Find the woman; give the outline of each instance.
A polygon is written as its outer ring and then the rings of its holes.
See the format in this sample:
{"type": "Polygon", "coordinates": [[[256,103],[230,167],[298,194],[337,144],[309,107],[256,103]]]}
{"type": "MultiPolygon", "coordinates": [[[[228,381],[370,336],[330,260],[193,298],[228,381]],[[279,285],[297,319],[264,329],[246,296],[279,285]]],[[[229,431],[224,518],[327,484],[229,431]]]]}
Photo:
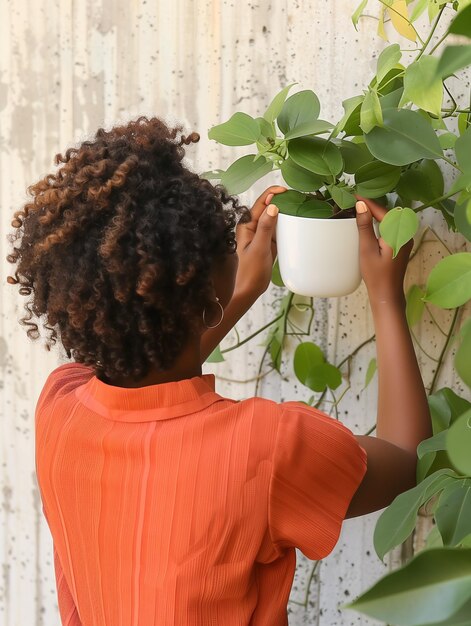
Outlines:
{"type": "Polygon", "coordinates": [[[160,119],[142,117],[129,124],[97,132],[94,139],[55,157],[60,169],[29,188],[33,199],[14,215],[12,243],[19,241],[7,259],[18,266],[9,283],[21,285],[20,294],[32,296],[23,319],[31,339],[40,336],[32,317],[42,317],[50,336],[48,348],[59,338],[72,362],[57,367],[48,377],[36,408],[36,471],[44,509],[54,542],[54,560],[62,624],[69,626],[168,625],[287,625],[287,603],[295,569],[295,546],[311,559],[325,558],[336,544],[343,519],[380,509],[415,483],[416,446],[432,434],[427,401],[406,321],[403,280],[412,244],[405,245],[394,260],[390,246],[375,237],[371,216],[381,221],[386,210],[371,200],[359,199],[357,208],[362,274],[367,288],[376,331],[379,380],[377,437],[354,436],[349,430],[320,411],[298,402],[279,403],[256,397],[237,402],[215,393],[213,375],[202,375],[201,363],[268,286],[275,255],[276,195],[286,188],[270,187],[258,199],[250,212],[218,186],[200,178],[183,164],[184,145],[198,140],[198,135],[181,136],[181,128],[169,129],[160,119]]]}

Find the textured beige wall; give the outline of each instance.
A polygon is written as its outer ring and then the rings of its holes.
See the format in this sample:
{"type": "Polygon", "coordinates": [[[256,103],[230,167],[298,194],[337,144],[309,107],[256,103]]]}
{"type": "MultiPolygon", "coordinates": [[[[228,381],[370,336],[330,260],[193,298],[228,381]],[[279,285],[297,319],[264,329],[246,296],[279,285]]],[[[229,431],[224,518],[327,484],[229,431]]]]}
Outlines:
{"type": "MultiPolygon", "coordinates": [[[[98,127],[143,114],[157,114],[201,133],[202,141],[189,152],[189,160],[198,171],[227,165],[237,151],[212,145],[206,137],[207,128],[241,109],[253,115],[261,114],[272,95],[289,82],[298,82],[301,88],[313,88],[322,99],[322,117],[335,120],[341,110],[341,99],[359,93],[374,66],[373,58],[382,45],[374,34],[375,20],[364,20],[360,35],[353,30],[349,17],[357,0],[253,0],[0,0],[0,195],[1,199],[0,278],[0,483],[0,625],[8,626],[59,624],[52,559],[52,541],[42,513],[34,471],[34,406],[46,376],[64,356],[45,352],[42,341],[31,342],[16,321],[22,311],[22,298],[5,280],[12,267],[5,260],[7,246],[4,235],[10,230],[11,213],[23,203],[26,187],[51,169],[54,154],[92,134],[98,127]]],[[[313,564],[301,555],[289,607],[291,625],[318,624],[322,626],[373,624],[351,612],[339,613],[337,607],[374,582],[387,569],[374,554],[372,536],[376,515],[347,522],[336,550],[311,577],[313,564]],[[302,606],[309,586],[310,598],[306,607],[302,606]]],[[[339,361],[373,332],[364,286],[346,298],[317,301],[313,336],[334,363],[339,361]]],[[[366,366],[375,351],[371,344],[352,364],[352,387],[341,406],[340,418],[357,433],[365,432],[375,420],[376,384],[361,392],[366,366]]],[[[224,379],[249,379],[255,376],[262,350],[257,339],[234,352],[226,363],[206,368],[224,379]]],[[[306,399],[310,394],[296,383],[288,361],[281,377],[273,373],[263,379],[262,394],[277,400],[306,399]]],[[[273,287],[238,326],[242,338],[273,317],[271,301],[279,292],[273,287]]],[[[443,253],[437,243],[427,243],[411,264],[408,282],[420,281],[443,253]]],[[[418,334],[431,353],[438,354],[442,340],[426,318],[418,334]]],[[[240,384],[219,380],[219,392],[238,398],[254,393],[254,383],[240,384]]],[[[243,197],[248,202],[275,178],[268,178],[243,197]]],[[[441,381],[452,384],[449,364],[443,369],[441,381]]],[[[446,327],[450,314],[438,311],[439,321],[446,327]]],[[[463,241],[444,234],[454,249],[463,241]]],[[[433,371],[426,365],[424,375],[429,384],[433,371]]]]}

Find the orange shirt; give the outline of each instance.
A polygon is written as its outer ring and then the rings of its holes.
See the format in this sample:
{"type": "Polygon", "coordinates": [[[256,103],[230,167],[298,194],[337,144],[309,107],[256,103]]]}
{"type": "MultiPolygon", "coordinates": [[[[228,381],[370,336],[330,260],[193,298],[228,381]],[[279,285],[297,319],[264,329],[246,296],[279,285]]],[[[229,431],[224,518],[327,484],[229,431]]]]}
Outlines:
{"type": "Polygon", "coordinates": [[[236,402],[214,392],[214,374],[139,388],[114,387],[98,380],[89,367],[70,362],[55,369],[48,377],[36,407],[36,472],[44,511],[53,538],[55,572],[61,618],[63,626],[286,626],[288,601],[296,564],[295,546],[313,561],[327,556],[335,546],[348,505],[366,471],[366,454],[349,430],[320,411],[298,402],[277,403],[258,397],[236,402]]]}

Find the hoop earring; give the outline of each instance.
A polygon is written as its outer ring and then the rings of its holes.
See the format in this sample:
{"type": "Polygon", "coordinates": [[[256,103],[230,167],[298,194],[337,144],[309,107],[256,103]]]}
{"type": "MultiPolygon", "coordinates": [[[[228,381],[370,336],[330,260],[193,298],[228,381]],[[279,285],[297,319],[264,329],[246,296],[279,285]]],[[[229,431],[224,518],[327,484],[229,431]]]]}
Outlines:
{"type": "Polygon", "coordinates": [[[221,311],[221,315],[220,319],[216,324],[212,325],[207,325],[205,317],[206,313],[206,311],[204,308],[203,312],[203,322],[206,328],[210,329],[219,326],[223,319],[224,315],[224,310],[220,302],[218,297],[217,296],[215,301],[219,306],[221,311]]]}

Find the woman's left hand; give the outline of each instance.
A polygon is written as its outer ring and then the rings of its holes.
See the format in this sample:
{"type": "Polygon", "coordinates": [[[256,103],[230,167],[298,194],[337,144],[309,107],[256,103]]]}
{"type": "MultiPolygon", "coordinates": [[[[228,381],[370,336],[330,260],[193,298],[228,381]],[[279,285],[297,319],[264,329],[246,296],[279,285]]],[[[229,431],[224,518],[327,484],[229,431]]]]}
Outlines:
{"type": "Polygon", "coordinates": [[[266,189],[255,202],[251,210],[251,222],[244,224],[239,224],[236,229],[237,251],[239,262],[234,293],[238,295],[258,297],[268,288],[277,251],[276,246],[276,226],[278,210],[275,195],[284,192],[288,189],[281,186],[273,186],[266,189]]]}

